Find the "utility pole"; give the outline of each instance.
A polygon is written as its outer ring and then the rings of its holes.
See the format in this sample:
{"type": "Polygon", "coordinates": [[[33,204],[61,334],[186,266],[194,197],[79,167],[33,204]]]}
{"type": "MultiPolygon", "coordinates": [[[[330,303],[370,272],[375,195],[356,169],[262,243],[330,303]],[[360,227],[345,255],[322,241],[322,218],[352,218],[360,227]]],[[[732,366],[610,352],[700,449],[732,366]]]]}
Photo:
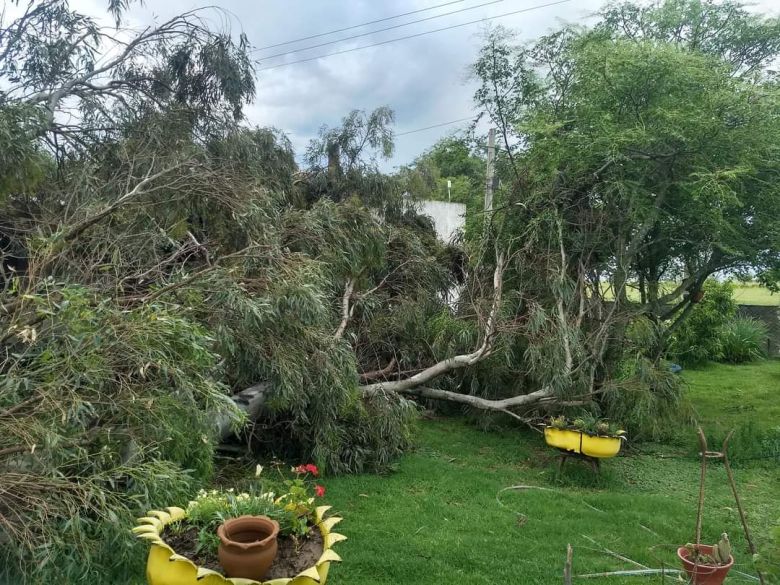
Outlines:
{"type": "Polygon", "coordinates": [[[495,158],[495,130],[491,128],[488,134],[488,142],[487,159],[486,176],[485,193],[484,208],[485,212],[490,212],[493,208],[493,194],[495,158]]]}

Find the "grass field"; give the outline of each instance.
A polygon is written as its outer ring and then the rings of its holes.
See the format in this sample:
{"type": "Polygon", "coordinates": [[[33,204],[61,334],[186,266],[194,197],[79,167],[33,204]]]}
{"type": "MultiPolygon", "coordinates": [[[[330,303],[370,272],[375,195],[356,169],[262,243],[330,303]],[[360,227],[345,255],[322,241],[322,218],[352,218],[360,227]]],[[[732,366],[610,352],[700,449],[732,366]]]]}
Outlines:
{"type": "Polygon", "coordinates": [[[748,365],[712,364],[693,370],[683,371],[683,378],[688,384],[687,393],[697,413],[697,418],[704,427],[718,431],[722,433],[729,429],[753,426],[762,431],[780,427],[780,360],[767,360],[748,365]]]}
{"type": "MultiPolygon", "coordinates": [[[[780,306],[780,294],[774,294],[766,288],[754,283],[744,283],[734,282],[733,284],[735,301],[739,304],[766,306],[780,306]]],[[[638,301],[640,297],[639,290],[635,287],[629,286],[627,292],[629,299],[638,301]]],[[[666,293],[671,292],[677,284],[669,281],[661,284],[661,292],[666,293]]],[[[609,298],[611,289],[605,287],[605,295],[609,298]]]]}
{"type": "MultiPolygon", "coordinates": [[[[356,475],[328,479],[328,500],[345,519],[338,529],[350,538],[338,547],[345,562],[332,570],[333,585],[459,584],[466,585],[505,583],[544,584],[559,583],[567,544],[574,547],[574,570],[577,575],[636,568],[604,552],[605,548],[652,568],[677,567],[674,546],[692,539],[698,483],[698,463],[691,453],[695,440],[692,428],[684,431],[690,446],[649,445],[604,463],[601,477],[595,477],[589,469],[570,462],[561,477],[556,479],[554,453],[544,445],[542,436],[526,428],[484,433],[458,420],[442,419],[421,422],[417,450],[401,459],[396,472],[386,475],[356,475]],[[519,485],[534,486],[541,489],[504,489],[519,485]]],[[[780,377],[780,361],[740,367],[716,365],[684,374],[701,423],[723,429],[753,420],[767,427],[780,425],[780,414],[775,383],[780,377]]],[[[767,460],[740,462],[735,471],[748,516],[758,541],[763,542],[771,525],[780,521],[780,469],[767,460]]],[[[750,572],[752,567],[721,463],[714,463],[708,475],[704,539],[714,541],[723,530],[731,534],[736,553],[736,570],[750,572]]],[[[661,583],[660,577],[616,577],[594,580],[612,584],[661,583]]],[[[733,572],[729,582],[751,582],[733,572]]]]}
{"type": "Polygon", "coordinates": [[[751,284],[734,284],[734,298],[739,304],[769,306],[776,306],[780,305],[780,294],[774,294],[764,287],[756,284],[751,284]]]}

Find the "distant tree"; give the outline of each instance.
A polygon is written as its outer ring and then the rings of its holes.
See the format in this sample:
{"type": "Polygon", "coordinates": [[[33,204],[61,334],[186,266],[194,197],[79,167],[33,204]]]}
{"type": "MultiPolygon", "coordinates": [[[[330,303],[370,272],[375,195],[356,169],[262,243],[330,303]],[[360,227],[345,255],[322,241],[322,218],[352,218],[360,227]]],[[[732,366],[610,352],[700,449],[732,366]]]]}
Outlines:
{"type": "Polygon", "coordinates": [[[304,156],[310,175],[309,185],[310,197],[315,199],[324,196],[339,201],[354,195],[374,205],[389,197],[390,189],[378,167],[379,160],[390,158],[394,148],[391,125],[394,120],[394,112],[384,105],[368,113],[361,110],[354,110],[344,117],[340,125],[332,128],[323,125],[319,132],[319,136],[311,141],[304,156]]]}
{"type": "Polygon", "coordinates": [[[468,203],[476,197],[481,198],[484,188],[484,174],[485,162],[473,152],[469,140],[452,137],[448,137],[441,140],[415,160],[412,165],[402,168],[398,175],[406,182],[406,190],[419,198],[429,198],[464,203],[468,203]],[[448,190],[448,181],[451,186],[448,190]]]}
{"type": "Polygon", "coordinates": [[[440,140],[419,158],[429,160],[436,166],[442,177],[465,177],[478,180],[484,175],[484,159],[474,154],[468,140],[449,137],[440,140]]]}
{"type": "MultiPolygon", "coordinates": [[[[254,95],[254,78],[244,35],[235,42],[228,32],[214,32],[207,24],[202,11],[194,10],[138,32],[120,28],[125,10],[133,0],[109,0],[109,8],[116,20],[116,29],[103,28],[93,19],[70,9],[67,0],[27,2],[19,17],[7,21],[10,11],[4,11],[0,23],[0,105],[7,109],[0,125],[12,123],[17,133],[33,133],[39,136],[49,151],[59,158],[74,149],[84,149],[106,137],[117,136],[128,119],[177,106],[187,113],[194,130],[204,136],[213,126],[242,117],[242,106],[254,95]]],[[[13,160],[6,160],[1,173],[12,167],[13,160]]]]}

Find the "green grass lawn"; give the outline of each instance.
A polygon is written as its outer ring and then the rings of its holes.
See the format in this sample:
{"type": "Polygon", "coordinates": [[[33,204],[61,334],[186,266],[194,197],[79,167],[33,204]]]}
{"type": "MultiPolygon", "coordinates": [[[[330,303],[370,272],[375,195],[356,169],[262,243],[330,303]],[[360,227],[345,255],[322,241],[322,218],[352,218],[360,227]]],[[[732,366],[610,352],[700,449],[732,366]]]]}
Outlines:
{"type": "MultiPolygon", "coordinates": [[[[556,479],[554,452],[545,446],[541,435],[524,428],[485,433],[457,419],[426,420],[420,424],[417,449],[400,460],[397,470],[387,475],[355,475],[327,479],[327,499],[344,519],[338,529],[350,538],[337,547],[345,562],[332,570],[333,585],[430,584],[560,583],[567,542],[574,547],[574,573],[581,574],[635,568],[605,553],[603,547],[650,567],[677,567],[674,546],[693,539],[699,464],[686,447],[652,444],[604,463],[601,478],[574,462],[556,479]],[[549,490],[501,490],[514,485],[538,486],[549,490]]],[[[780,409],[773,383],[780,375],[780,362],[767,362],[752,366],[714,366],[684,373],[690,395],[695,401],[701,423],[728,426],[754,418],[767,425],[780,425],[780,409]]],[[[771,525],[780,520],[780,470],[766,460],[740,463],[735,472],[751,525],[759,542],[763,542],[771,525]]],[[[715,541],[723,530],[731,533],[738,569],[749,573],[752,567],[721,463],[713,463],[708,476],[704,539],[715,541]]],[[[610,584],[661,583],[660,577],[607,578],[610,584]]],[[[684,431],[692,447],[695,436],[692,428],[684,431]]],[[[740,576],[733,573],[729,582],[740,582],[740,576]]]]}
{"type": "Polygon", "coordinates": [[[780,360],[767,360],[748,365],[710,364],[705,367],[684,371],[682,375],[687,384],[687,394],[693,405],[698,420],[705,428],[714,429],[722,433],[729,429],[753,425],[762,431],[780,427],[780,360]]]}
{"type": "MultiPolygon", "coordinates": [[[[737,304],[767,306],[780,306],[780,294],[774,294],[766,288],[754,283],[744,283],[734,282],[733,287],[734,291],[733,296],[737,304]]],[[[639,290],[634,286],[629,285],[627,289],[627,295],[630,300],[639,301],[640,297],[639,290]]],[[[663,282],[660,287],[662,293],[667,293],[672,291],[678,283],[672,282],[663,282]]],[[[605,283],[605,294],[607,298],[611,298],[611,289],[605,283]]]]}
{"type": "Polygon", "coordinates": [[[769,306],[776,306],[780,305],[780,294],[774,294],[766,288],[756,284],[734,284],[734,298],[738,304],[769,306]]]}

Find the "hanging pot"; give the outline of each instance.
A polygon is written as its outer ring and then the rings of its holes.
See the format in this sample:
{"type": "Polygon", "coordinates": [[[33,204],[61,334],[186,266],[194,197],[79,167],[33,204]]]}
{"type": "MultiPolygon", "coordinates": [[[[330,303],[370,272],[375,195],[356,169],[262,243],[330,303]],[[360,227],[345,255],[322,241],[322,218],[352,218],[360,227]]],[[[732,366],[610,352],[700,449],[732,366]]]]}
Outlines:
{"type": "MultiPolygon", "coordinates": [[[[677,552],[678,556],[683,563],[683,567],[694,585],[721,585],[724,581],[734,562],[733,556],[729,556],[729,562],[724,565],[713,565],[697,563],[690,559],[690,551],[685,547],[680,547],[677,552]]],[[[714,547],[710,545],[701,545],[694,545],[702,553],[711,555],[714,547]]]]}

